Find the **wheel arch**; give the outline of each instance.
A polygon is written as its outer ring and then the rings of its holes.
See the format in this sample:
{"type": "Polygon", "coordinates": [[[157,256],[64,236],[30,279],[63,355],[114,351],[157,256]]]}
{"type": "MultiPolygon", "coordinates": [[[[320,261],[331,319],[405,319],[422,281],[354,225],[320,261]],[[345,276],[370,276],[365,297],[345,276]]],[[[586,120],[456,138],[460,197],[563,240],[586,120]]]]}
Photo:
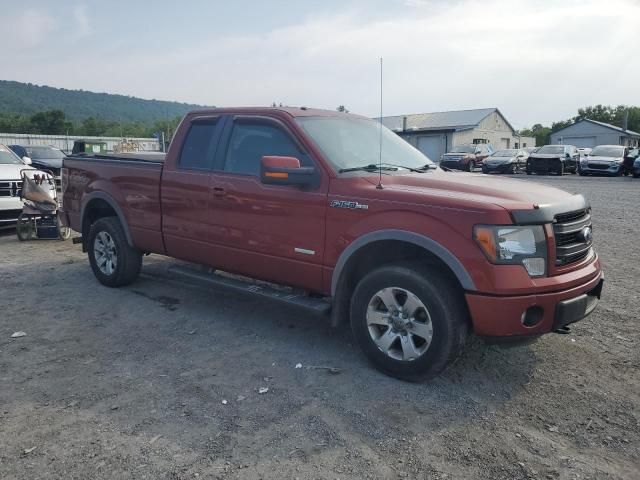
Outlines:
{"type": "Polygon", "coordinates": [[[348,316],[349,300],[355,285],[358,270],[368,271],[373,267],[366,268],[373,262],[366,262],[374,254],[381,255],[380,262],[385,263],[415,258],[425,262],[441,266],[462,289],[472,291],[476,290],[474,282],[461,262],[445,247],[436,241],[426,236],[411,232],[400,230],[383,230],[369,233],[358,238],[354,241],[342,252],[333,271],[331,287],[331,294],[333,299],[332,324],[336,325],[343,322],[348,316]],[[363,262],[368,266],[362,267],[363,262]]]}
{"type": "Polygon", "coordinates": [[[117,217],[124,231],[127,242],[131,247],[134,247],[132,238],[126,218],[123,211],[113,197],[104,192],[93,192],[86,195],[83,200],[83,205],[81,210],[83,246],[86,250],[86,242],[88,237],[89,229],[94,222],[100,218],[111,216],[117,217]]]}

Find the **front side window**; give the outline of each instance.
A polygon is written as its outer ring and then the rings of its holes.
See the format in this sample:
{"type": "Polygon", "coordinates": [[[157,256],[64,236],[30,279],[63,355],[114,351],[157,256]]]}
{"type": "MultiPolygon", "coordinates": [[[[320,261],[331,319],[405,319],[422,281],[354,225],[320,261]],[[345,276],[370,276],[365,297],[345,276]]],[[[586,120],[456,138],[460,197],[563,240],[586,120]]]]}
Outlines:
{"type": "Polygon", "coordinates": [[[178,165],[180,169],[203,170],[207,170],[212,168],[217,143],[215,134],[217,123],[214,119],[210,121],[200,121],[192,123],[183,145],[178,165]]]}
{"type": "Polygon", "coordinates": [[[308,166],[309,162],[295,142],[284,130],[269,122],[237,120],[233,127],[227,151],[224,170],[233,173],[258,176],[260,173],[262,156],[283,156],[299,158],[302,166],[308,166]]]}

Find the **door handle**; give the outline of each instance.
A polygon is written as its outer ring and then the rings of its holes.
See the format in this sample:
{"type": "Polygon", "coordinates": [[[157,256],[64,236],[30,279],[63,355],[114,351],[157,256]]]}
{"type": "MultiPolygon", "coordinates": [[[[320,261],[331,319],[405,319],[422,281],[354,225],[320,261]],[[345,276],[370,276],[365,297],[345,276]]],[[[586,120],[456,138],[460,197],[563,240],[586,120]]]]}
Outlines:
{"type": "Polygon", "coordinates": [[[226,192],[224,188],[222,187],[214,187],[213,190],[213,195],[219,197],[226,195],[226,192]]]}

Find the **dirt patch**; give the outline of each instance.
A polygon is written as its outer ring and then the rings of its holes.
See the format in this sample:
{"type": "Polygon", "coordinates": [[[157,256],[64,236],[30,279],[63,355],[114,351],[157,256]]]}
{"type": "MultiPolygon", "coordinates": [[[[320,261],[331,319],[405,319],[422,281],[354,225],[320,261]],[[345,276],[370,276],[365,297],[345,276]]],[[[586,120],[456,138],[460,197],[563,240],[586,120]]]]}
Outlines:
{"type": "Polygon", "coordinates": [[[18,242],[12,235],[0,239],[0,479],[108,478],[191,479],[195,478],[460,479],[640,479],[640,328],[638,324],[640,263],[638,200],[640,180],[567,177],[537,180],[588,194],[594,208],[594,234],[607,276],[603,300],[593,315],[574,327],[572,335],[550,335],[529,346],[506,350],[472,340],[461,360],[430,384],[407,384],[383,376],[368,365],[345,329],[333,331],[323,319],[263,299],[175,282],[166,270],[173,261],[156,256],[144,257],[143,275],[132,287],[109,290],[96,282],[80,248],[68,242],[18,242]],[[338,376],[323,369],[295,368],[297,364],[340,368],[338,376]],[[10,338],[15,331],[25,331],[26,337],[10,338]]]}

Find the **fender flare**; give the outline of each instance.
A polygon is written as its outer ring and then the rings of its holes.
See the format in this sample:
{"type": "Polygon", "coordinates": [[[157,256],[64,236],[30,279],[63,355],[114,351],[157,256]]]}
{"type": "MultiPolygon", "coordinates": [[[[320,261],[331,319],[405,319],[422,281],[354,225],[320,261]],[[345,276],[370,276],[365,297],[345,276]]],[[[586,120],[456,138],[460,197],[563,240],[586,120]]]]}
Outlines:
{"type": "Polygon", "coordinates": [[[81,223],[83,229],[84,226],[86,210],[92,200],[99,199],[105,201],[115,212],[123,228],[127,242],[132,247],[134,247],[131,234],[124,213],[114,198],[105,192],[95,191],[84,196],[83,199],[81,211],[81,223]]]}
{"type": "Polygon", "coordinates": [[[463,289],[470,291],[476,291],[475,285],[467,271],[459,260],[447,249],[439,243],[429,237],[412,232],[401,230],[385,230],[375,231],[364,235],[351,242],[347,248],[342,252],[333,271],[331,287],[331,295],[335,298],[338,283],[343,270],[351,256],[362,247],[373,242],[387,240],[396,240],[410,243],[423,248],[437,257],[449,267],[460,283],[463,289]]]}

